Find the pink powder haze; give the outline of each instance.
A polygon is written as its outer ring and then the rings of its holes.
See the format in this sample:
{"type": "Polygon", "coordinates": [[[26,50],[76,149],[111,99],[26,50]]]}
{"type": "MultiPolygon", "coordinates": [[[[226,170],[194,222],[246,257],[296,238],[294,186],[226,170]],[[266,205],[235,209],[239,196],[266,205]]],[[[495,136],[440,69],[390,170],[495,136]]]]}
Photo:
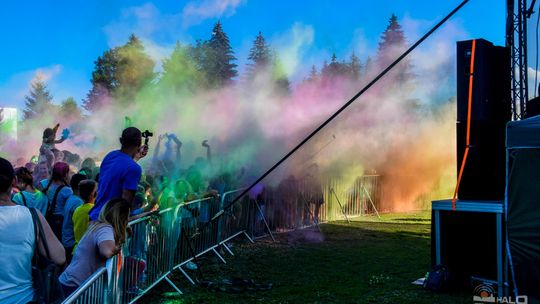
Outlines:
{"type": "MultiPolygon", "coordinates": [[[[150,140],[152,150],[158,133],[175,132],[183,143],[184,168],[190,165],[196,157],[204,156],[205,151],[200,145],[201,140],[208,139],[218,163],[235,167],[253,168],[253,176],[266,170],[355,94],[377,73],[379,68],[374,67],[357,82],[342,78],[328,79],[309,82],[299,81],[292,83],[290,94],[283,96],[268,88],[267,75],[249,87],[240,82],[222,89],[175,94],[155,86],[142,89],[129,106],[119,106],[112,100],[101,110],[79,121],[55,115],[46,115],[26,124],[20,133],[18,144],[9,146],[4,153],[14,156],[28,157],[38,154],[43,129],[57,123],[72,130],[72,137],[57,148],[78,153],[83,157],[102,158],[107,152],[118,147],[118,138],[124,125],[124,117],[129,116],[137,128],[152,130],[156,136],[150,140]]],[[[268,182],[277,182],[291,173],[301,177],[309,163],[319,163],[323,175],[340,177],[346,183],[352,184],[355,178],[366,173],[380,174],[383,182],[382,210],[402,211],[423,208],[426,199],[450,197],[455,180],[455,93],[440,95],[437,87],[454,93],[454,42],[457,34],[444,29],[438,35],[410,60],[416,76],[408,85],[397,86],[392,83],[392,73],[362,96],[325,129],[320,132],[269,178],[268,182]],[[425,59],[437,63],[439,68],[424,64],[425,59]],[[430,48],[438,50],[432,54],[430,48]]],[[[308,67],[299,67],[304,72],[308,67]]]]}

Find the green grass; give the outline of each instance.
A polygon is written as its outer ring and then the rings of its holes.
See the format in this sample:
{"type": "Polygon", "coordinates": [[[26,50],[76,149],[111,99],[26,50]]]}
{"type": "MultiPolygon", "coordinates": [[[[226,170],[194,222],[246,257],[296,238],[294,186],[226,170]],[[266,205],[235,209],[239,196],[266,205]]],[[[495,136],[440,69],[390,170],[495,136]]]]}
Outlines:
{"type": "Polygon", "coordinates": [[[354,219],[349,225],[345,220],[321,225],[322,234],[315,229],[303,230],[278,235],[275,244],[268,237],[253,244],[242,241],[236,243],[233,249],[235,256],[226,255],[227,264],[220,263],[212,257],[205,258],[202,269],[205,279],[217,282],[225,278],[236,278],[252,279],[259,283],[273,283],[273,288],[269,291],[258,291],[239,293],[216,292],[199,286],[190,286],[184,278],[178,273],[172,277],[185,294],[182,296],[172,293],[172,288],[165,283],[160,284],[148,295],[141,299],[140,303],[329,303],[472,303],[472,296],[468,294],[437,294],[426,291],[410,283],[423,276],[430,268],[430,212],[412,214],[387,214],[380,220],[376,217],[365,217],[354,219]]]}

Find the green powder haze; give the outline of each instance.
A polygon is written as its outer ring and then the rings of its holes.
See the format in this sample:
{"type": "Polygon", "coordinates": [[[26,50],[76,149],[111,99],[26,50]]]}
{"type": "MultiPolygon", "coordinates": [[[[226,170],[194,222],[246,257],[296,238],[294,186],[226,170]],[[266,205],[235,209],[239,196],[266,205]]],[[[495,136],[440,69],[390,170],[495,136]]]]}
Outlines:
{"type": "MultiPolygon", "coordinates": [[[[70,139],[57,147],[78,153],[83,157],[93,157],[99,160],[109,151],[119,147],[118,138],[125,125],[125,117],[129,117],[133,126],[155,132],[150,142],[150,155],[142,161],[143,168],[149,165],[158,134],[175,133],[182,142],[182,169],[190,166],[196,158],[205,156],[206,151],[200,143],[207,139],[212,149],[215,172],[235,172],[242,168],[247,169],[252,180],[272,165],[336,110],[379,71],[380,67],[374,64],[358,79],[339,76],[292,83],[288,92],[279,89],[278,80],[283,78],[286,70],[280,61],[259,70],[249,80],[239,76],[236,82],[222,86],[211,86],[207,75],[203,74],[189,53],[189,46],[177,44],[171,56],[162,62],[154,62],[139,48],[119,47],[118,56],[125,65],[117,73],[118,82],[122,85],[110,91],[100,108],[79,119],[63,115],[57,111],[49,111],[32,120],[26,120],[19,133],[18,143],[2,151],[13,159],[17,156],[29,157],[38,154],[43,129],[58,123],[72,131],[70,139]],[[156,66],[161,66],[162,73],[156,73],[156,66]]],[[[439,54],[439,69],[420,70],[421,77],[397,85],[398,71],[393,72],[354,103],[350,108],[304,146],[266,181],[275,184],[292,173],[301,179],[310,163],[318,163],[322,175],[339,177],[345,188],[353,184],[355,179],[365,173],[383,175],[384,210],[408,210],[420,208],[425,198],[441,198],[450,196],[455,179],[455,109],[455,100],[449,96],[441,97],[422,83],[426,78],[450,87],[449,75],[453,75],[453,53],[439,54]]],[[[411,66],[422,66],[419,62],[426,59],[420,56],[411,58],[411,66]]],[[[452,45],[450,40],[439,38],[441,43],[452,45]]],[[[397,58],[399,48],[392,53],[397,58]]]]}

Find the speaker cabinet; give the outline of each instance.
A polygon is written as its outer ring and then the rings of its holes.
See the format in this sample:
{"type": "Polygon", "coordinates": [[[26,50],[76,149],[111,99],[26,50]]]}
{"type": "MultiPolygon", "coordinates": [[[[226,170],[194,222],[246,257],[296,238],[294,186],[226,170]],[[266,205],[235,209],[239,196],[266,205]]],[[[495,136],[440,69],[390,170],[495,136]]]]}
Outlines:
{"type": "MultiPolygon", "coordinates": [[[[471,104],[470,147],[460,186],[458,190],[458,198],[468,200],[495,200],[504,198],[505,184],[505,133],[506,123],[511,119],[510,86],[510,55],[507,48],[495,46],[486,40],[478,39],[476,43],[474,63],[472,99],[471,104]]],[[[466,145],[467,124],[469,97],[469,81],[472,50],[472,41],[462,41],[457,43],[457,169],[459,174],[466,145]]]]}

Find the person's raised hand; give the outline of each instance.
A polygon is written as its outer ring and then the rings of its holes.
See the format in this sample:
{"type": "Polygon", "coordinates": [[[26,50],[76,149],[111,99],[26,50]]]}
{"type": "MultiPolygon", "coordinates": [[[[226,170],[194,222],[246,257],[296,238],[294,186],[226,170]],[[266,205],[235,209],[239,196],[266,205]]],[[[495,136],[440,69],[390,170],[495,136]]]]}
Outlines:
{"type": "Polygon", "coordinates": [[[143,157],[147,155],[149,150],[149,149],[148,145],[145,145],[141,146],[141,156],[143,157]]]}
{"type": "Polygon", "coordinates": [[[135,160],[136,161],[137,161],[144,157],[148,154],[148,151],[149,149],[147,145],[142,145],[137,152],[134,158],[135,160]]]}
{"type": "Polygon", "coordinates": [[[178,148],[180,148],[182,145],[182,143],[174,133],[170,133],[172,134],[169,134],[169,138],[171,139],[176,143],[178,148]]]}
{"type": "Polygon", "coordinates": [[[65,128],[65,130],[64,128],[62,132],[62,136],[61,138],[65,140],[66,139],[69,137],[70,133],[69,129],[65,128]]]}

